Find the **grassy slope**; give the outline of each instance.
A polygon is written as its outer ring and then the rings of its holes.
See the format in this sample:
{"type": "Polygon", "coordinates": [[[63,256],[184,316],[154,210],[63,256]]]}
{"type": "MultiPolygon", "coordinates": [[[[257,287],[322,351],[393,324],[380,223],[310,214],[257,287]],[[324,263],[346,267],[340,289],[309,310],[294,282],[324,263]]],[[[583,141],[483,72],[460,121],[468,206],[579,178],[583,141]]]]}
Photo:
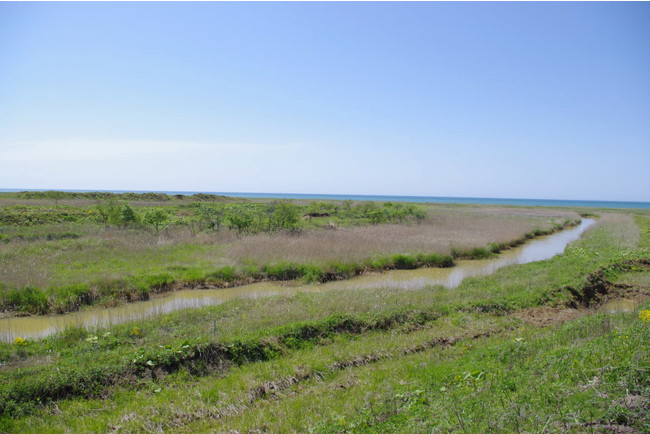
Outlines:
{"type": "MultiPolygon", "coordinates": [[[[563,255],[548,261],[505,268],[492,276],[467,280],[456,290],[435,289],[409,292],[407,297],[396,291],[367,291],[301,295],[285,298],[234,301],[222,306],[175,314],[110,329],[110,335],[98,334],[96,338],[76,329],[63,336],[23,345],[2,345],[2,359],[9,362],[0,373],[4,378],[0,398],[5,414],[4,429],[16,431],[39,431],[41,425],[60,430],[156,430],[160,428],[186,430],[267,428],[273,431],[300,430],[335,431],[513,430],[586,429],[586,424],[629,424],[642,430],[648,419],[637,404],[648,398],[647,365],[648,324],[642,324],[634,314],[598,315],[577,320],[564,326],[538,329],[503,314],[512,310],[569,301],[571,292],[561,289],[568,285],[579,289],[589,284],[585,276],[601,267],[638,257],[648,257],[648,250],[635,249],[635,228],[627,218],[606,218],[563,255]],[[61,391],[56,403],[39,409],[37,396],[43,399],[54,389],[61,391]],[[221,344],[230,349],[213,357],[200,356],[221,344]],[[217,322],[218,336],[212,337],[213,320],[217,322]]],[[[637,217],[642,233],[640,247],[647,249],[650,225],[646,217],[637,217]]],[[[641,268],[624,274],[647,275],[641,268]]],[[[611,269],[607,276],[612,279],[621,272],[611,269]]]]}

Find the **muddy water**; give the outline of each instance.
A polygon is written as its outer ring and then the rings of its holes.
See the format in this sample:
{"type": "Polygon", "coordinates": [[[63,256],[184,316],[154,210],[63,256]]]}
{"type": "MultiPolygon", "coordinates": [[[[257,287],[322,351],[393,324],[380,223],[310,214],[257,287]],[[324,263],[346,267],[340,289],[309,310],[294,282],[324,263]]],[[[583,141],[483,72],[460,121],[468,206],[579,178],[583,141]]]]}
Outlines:
{"type": "Polygon", "coordinates": [[[567,244],[577,239],[595,220],[584,218],[579,226],[548,236],[535,239],[520,247],[502,252],[496,259],[461,261],[454,268],[428,268],[413,270],[398,270],[360,276],[349,280],[332,282],[321,284],[300,284],[293,282],[262,282],[228,289],[184,290],[166,294],[147,301],[127,304],[111,308],[92,308],[70,314],[38,317],[21,317],[0,319],[0,340],[7,342],[13,341],[18,336],[25,338],[41,338],[73,326],[81,326],[89,328],[98,328],[182,309],[200,307],[219,304],[237,297],[256,298],[277,295],[288,295],[300,292],[317,292],[321,291],[369,288],[389,288],[412,290],[434,285],[440,285],[450,288],[456,287],[467,277],[486,275],[506,266],[544,260],[562,253],[567,244]]]}
{"type": "Polygon", "coordinates": [[[614,299],[606,302],[599,308],[600,311],[610,313],[631,312],[641,305],[641,302],[639,301],[624,299],[614,299]]]}

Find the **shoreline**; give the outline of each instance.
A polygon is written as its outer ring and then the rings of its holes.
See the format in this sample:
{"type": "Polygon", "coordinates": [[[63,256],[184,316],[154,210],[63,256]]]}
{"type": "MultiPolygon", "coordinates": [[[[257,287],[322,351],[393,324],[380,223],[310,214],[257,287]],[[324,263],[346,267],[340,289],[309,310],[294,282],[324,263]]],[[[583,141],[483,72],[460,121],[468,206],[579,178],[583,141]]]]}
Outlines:
{"type": "Polygon", "coordinates": [[[11,194],[22,193],[33,193],[54,191],[68,193],[151,194],[156,195],[163,194],[171,196],[214,195],[229,199],[258,199],[331,200],[376,201],[388,201],[422,203],[481,205],[531,206],[552,207],[608,208],[623,209],[650,209],[650,202],[637,201],[567,199],[519,198],[467,197],[441,196],[395,195],[333,194],[305,193],[287,193],[231,192],[191,191],[161,190],[101,190],[67,189],[57,190],[0,188],[0,194],[7,193],[11,194]]]}

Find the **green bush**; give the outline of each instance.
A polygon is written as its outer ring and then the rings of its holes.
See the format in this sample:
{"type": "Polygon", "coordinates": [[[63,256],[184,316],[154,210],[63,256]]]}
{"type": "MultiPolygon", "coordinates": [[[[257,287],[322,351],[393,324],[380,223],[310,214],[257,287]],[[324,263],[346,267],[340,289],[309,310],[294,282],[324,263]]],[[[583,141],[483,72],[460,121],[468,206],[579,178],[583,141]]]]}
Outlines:
{"type": "Polygon", "coordinates": [[[387,269],[392,268],[393,264],[392,257],[388,256],[382,256],[380,257],[374,258],[370,260],[366,261],[366,266],[374,270],[378,270],[379,271],[387,269]]]}
{"type": "Polygon", "coordinates": [[[272,280],[292,280],[300,278],[304,276],[303,266],[299,264],[283,262],[278,263],[263,265],[262,271],[272,280]]]}
{"type": "Polygon", "coordinates": [[[491,247],[490,248],[482,247],[478,247],[480,248],[475,248],[468,251],[463,251],[455,249],[452,249],[452,257],[456,258],[471,259],[486,259],[492,257],[494,254],[491,247]]]}
{"type": "Polygon", "coordinates": [[[272,214],[273,226],[278,229],[285,230],[292,230],[296,229],[300,221],[300,207],[292,203],[283,201],[275,205],[272,214]]]}
{"type": "Polygon", "coordinates": [[[46,224],[53,224],[65,222],[77,222],[87,220],[93,215],[82,209],[77,207],[61,206],[42,207],[26,206],[8,206],[0,208],[0,225],[15,226],[32,226],[46,224]]]}
{"type": "Polygon", "coordinates": [[[81,306],[91,304],[94,298],[90,285],[84,284],[75,284],[56,288],[56,291],[52,290],[50,291],[52,294],[51,299],[53,300],[51,304],[50,309],[57,313],[64,313],[78,310],[81,306]]]}
{"type": "Polygon", "coordinates": [[[324,272],[322,268],[318,266],[306,264],[302,266],[302,272],[304,280],[309,283],[320,282],[322,281],[324,272]]]}
{"type": "Polygon", "coordinates": [[[137,215],[133,209],[126,203],[122,208],[120,218],[120,223],[122,226],[126,226],[137,223],[139,219],[137,215]]]}
{"type": "Polygon", "coordinates": [[[417,256],[419,262],[422,266],[435,267],[442,267],[446,268],[449,267],[453,267],[455,264],[452,257],[450,255],[428,254],[421,254],[417,256]]]}
{"type": "Polygon", "coordinates": [[[400,269],[413,269],[417,267],[418,263],[417,259],[412,256],[399,254],[392,257],[395,268],[400,269]]]}
{"type": "Polygon", "coordinates": [[[3,299],[3,304],[4,308],[37,314],[44,314],[48,312],[49,308],[49,304],[48,297],[42,289],[32,286],[27,286],[23,288],[11,289],[4,292],[3,299]]]}
{"type": "Polygon", "coordinates": [[[363,267],[361,264],[347,263],[336,262],[332,262],[325,267],[321,281],[325,281],[346,279],[354,276],[359,274],[363,271],[363,267]]]}
{"type": "Polygon", "coordinates": [[[493,254],[489,249],[482,247],[478,248],[476,248],[471,250],[468,255],[469,256],[473,259],[484,259],[489,258],[493,256],[493,254]]]}
{"type": "Polygon", "coordinates": [[[169,222],[169,215],[167,211],[162,209],[153,209],[145,212],[142,219],[143,224],[150,226],[155,229],[155,233],[159,233],[160,229],[163,229],[168,226],[169,222]]]}
{"type": "Polygon", "coordinates": [[[160,273],[162,274],[148,275],[142,276],[138,278],[138,287],[141,288],[153,289],[157,291],[163,289],[168,285],[174,282],[175,280],[173,275],[169,273],[160,273]]]}
{"type": "Polygon", "coordinates": [[[213,281],[222,282],[226,282],[230,283],[235,281],[241,278],[241,275],[238,273],[236,268],[232,266],[226,266],[209,273],[206,276],[206,280],[213,281]]]}
{"type": "Polygon", "coordinates": [[[232,212],[228,216],[229,225],[231,229],[235,229],[240,236],[250,230],[253,223],[253,216],[245,212],[236,213],[232,212]]]}

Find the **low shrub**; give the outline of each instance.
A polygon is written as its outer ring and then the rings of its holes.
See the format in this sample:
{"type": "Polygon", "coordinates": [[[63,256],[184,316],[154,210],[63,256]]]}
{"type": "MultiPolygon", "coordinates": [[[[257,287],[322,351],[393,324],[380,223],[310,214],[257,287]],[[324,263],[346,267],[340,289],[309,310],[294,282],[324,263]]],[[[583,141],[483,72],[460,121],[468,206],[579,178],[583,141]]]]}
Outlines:
{"type": "Polygon", "coordinates": [[[302,266],[303,276],[304,280],[309,283],[317,282],[321,282],[323,277],[324,273],[323,269],[319,266],[306,264],[302,266]]]}
{"type": "Polygon", "coordinates": [[[469,259],[486,259],[492,257],[494,254],[491,248],[480,247],[467,251],[463,251],[455,249],[452,249],[452,257],[456,258],[469,259]]]}
{"type": "Polygon", "coordinates": [[[49,310],[49,303],[47,294],[40,288],[32,286],[25,286],[27,287],[5,290],[2,299],[2,304],[5,309],[7,309],[36,314],[46,314],[49,310]]]}
{"type": "Polygon", "coordinates": [[[444,268],[453,267],[455,264],[453,260],[452,256],[448,255],[430,254],[418,254],[418,260],[422,266],[429,267],[440,267],[444,268]]]}
{"type": "Polygon", "coordinates": [[[211,272],[206,275],[206,280],[216,282],[224,282],[231,283],[237,280],[241,279],[241,275],[234,266],[226,266],[211,272]]]}
{"type": "Polygon", "coordinates": [[[263,266],[262,271],[267,275],[269,279],[274,280],[292,280],[297,279],[303,277],[304,273],[303,266],[299,264],[284,262],[269,264],[263,266]]]}
{"type": "Polygon", "coordinates": [[[398,254],[393,256],[392,259],[394,265],[396,269],[415,269],[418,265],[418,261],[414,256],[398,254]]]}
{"type": "Polygon", "coordinates": [[[77,310],[82,306],[92,304],[94,297],[90,285],[86,284],[77,284],[56,288],[56,290],[50,289],[50,294],[48,310],[50,310],[60,314],[77,310]]]}

